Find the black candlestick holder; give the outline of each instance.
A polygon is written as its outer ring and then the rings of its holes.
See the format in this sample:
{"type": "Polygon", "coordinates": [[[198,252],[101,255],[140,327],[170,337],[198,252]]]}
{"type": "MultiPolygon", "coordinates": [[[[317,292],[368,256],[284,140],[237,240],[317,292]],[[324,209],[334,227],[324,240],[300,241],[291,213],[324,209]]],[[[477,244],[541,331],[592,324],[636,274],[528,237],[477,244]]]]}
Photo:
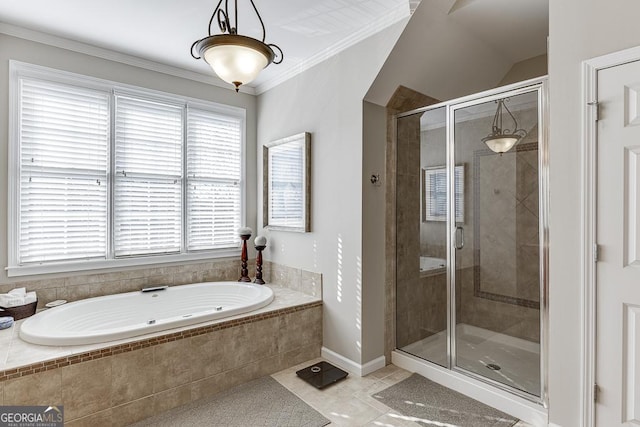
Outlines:
{"type": "Polygon", "coordinates": [[[257,250],[256,261],[256,277],[254,281],[254,283],[259,284],[265,284],[265,282],[262,277],[262,264],[263,266],[262,251],[266,248],[265,244],[260,246],[255,246],[256,252],[257,250]]]}
{"type": "Polygon", "coordinates": [[[239,235],[242,241],[242,245],[241,262],[242,262],[241,269],[241,276],[238,280],[238,282],[252,282],[248,275],[248,268],[247,263],[248,259],[247,244],[247,240],[250,238],[251,234],[246,234],[244,235],[239,235]]]}

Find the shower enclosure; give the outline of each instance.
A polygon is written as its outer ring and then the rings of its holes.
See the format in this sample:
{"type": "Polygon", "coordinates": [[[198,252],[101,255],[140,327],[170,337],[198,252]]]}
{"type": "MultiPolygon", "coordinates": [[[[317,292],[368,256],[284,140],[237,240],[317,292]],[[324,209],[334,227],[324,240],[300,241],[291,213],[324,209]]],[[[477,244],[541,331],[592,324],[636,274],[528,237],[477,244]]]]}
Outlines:
{"type": "Polygon", "coordinates": [[[543,109],[546,80],[540,79],[419,109],[397,116],[396,239],[396,349],[448,370],[458,372],[538,403],[545,401],[546,254],[547,229],[546,152],[543,109]]]}

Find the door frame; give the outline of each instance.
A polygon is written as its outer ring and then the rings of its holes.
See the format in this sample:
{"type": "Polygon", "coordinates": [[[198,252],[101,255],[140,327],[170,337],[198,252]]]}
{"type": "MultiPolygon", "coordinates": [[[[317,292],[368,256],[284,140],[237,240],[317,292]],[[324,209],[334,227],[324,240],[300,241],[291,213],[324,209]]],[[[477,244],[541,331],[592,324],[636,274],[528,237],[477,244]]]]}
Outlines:
{"type": "Polygon", "coordinates": [[[596,266],[597,248],[596,233],[597,215],[597,119],[598,107],[597,103],[598,71],[640,60],[640,46],[599,56],[582,62],[582,94],[581,99],[582,121],[582,137],[583,143],[581,153],[581,204],[582,208],[581,223],[581,281],[584,285],[581,292],[581,372],[581,426],[591,427],[595,425],[596,343],[596,333],[597,273],[596,266]]]}

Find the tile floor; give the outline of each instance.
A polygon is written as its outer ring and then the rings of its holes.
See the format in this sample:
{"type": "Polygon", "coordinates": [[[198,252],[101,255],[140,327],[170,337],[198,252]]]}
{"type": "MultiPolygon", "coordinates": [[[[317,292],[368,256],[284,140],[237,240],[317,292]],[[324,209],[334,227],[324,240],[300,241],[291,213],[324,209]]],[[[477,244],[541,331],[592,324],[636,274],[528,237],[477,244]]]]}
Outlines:
{"type": "MultiPolygon", "coordinates": [[[[407,378],[411,373],[393,365],[388,366],[364,377],[357,377],[351,374],[346,379],[323,390],[318,390],[299,379],[296,375],[296,371],[315,363],[323,359],[315,359],[271,375],[272,377],[331,421],[331,426],[415,427],[419,427],[425,425],[414,422],[408,417],[404,417],[375,399],[371,395],[407,378]]],[[[530,427],[530,425],[521,421],[514,427],[530,427]]]]}

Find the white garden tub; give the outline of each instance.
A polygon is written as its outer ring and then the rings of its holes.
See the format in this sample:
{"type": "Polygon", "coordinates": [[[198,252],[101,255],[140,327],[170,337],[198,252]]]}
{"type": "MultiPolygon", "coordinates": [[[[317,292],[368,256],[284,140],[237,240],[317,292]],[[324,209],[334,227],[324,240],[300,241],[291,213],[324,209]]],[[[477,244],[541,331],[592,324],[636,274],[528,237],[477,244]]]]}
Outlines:
{"type": "Polygon", "coordinates": [[[112,341],[250,312],[268,305],[274,298],[273,292],[268,286],[234,282],[207,282],[144,292],[139,291],[86,299],[70,303],[43,311],[25,320],[21,326],[20,337],[25,341],[35,344],[57,346],[91,344],[112,341]]]}

